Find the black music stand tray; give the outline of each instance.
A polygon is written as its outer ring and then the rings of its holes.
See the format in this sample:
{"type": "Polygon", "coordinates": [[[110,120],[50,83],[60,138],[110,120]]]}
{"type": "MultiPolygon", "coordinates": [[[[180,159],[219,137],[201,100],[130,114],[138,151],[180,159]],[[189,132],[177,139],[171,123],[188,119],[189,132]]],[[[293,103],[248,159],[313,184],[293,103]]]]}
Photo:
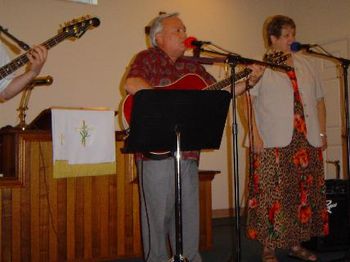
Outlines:
{"type": "Polygon", "coordinates": [[[166,151],[170,151],[174,153],[175,159],[175,209],[176,243],[176,253],[172,260],[176,262],[184,260],[183,254],[182,231],[181,176],[180,172],[181,156],[180,151],[208,149],[219,149],[229,107],[231,95],[226,91],[171,90],[141,90],[135,94],[131,118],[129,135],[126,140],[125,151],[130,153],[135,152],[166,151]]]}

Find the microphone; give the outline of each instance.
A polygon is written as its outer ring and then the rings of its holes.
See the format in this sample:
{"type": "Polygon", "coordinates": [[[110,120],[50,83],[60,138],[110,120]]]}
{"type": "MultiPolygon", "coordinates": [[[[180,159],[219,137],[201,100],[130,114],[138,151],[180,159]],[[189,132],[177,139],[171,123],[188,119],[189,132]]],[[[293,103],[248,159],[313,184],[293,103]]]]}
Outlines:
{"type": "Polygon", "coordinates": [[[298,42],[293,42],[291,45],[291,51],[296,52],[302,50],[307,50],[313,47],[317,46],[317,44],[302,44],[298,42]]]}
{"type": "Polygon", "coordinates": [[[47,86],[52,84],[53,83],[53,79],[51,75],[50,77],[49,75],[45,77],[40,77],[34,78],[30,84],[33,86],[42,86],[46,85],[47,86]]]}
{"type": "Polygon", "coordinates": [[[184,40],[184,44],[186,48],[197,48],[202,46],[203,45],[207,44],[211,44],[211,42],[205,41],[199,41],[194,37],[191,36],[189,37],[184,40]]]}

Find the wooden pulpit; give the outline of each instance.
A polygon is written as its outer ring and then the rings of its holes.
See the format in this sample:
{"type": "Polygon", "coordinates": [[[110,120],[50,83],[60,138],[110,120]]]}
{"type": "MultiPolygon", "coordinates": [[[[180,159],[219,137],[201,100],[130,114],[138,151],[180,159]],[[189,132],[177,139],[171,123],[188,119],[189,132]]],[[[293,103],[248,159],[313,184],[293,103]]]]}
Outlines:
{"type": "MultiPolygon", "coordinates": [[[[139,210],[139,195],[133,156],[129,154],[124,154],[120,151],[124,146],[124,137],[122,132],[116,132],[116,174],[112,175],[53,179],[52,174],[53,165],[52,158],[52,141],[50,127],[50,111],[45,111],[24,130],[9,127],[0,130],[0,243],[0,261],[20,261],[24,260],[39,261],[78,261],[82,260],[95,261],[142,256],[139,210]]],[[[212,248],[212,234],[211,181],[219,171],[200,171],[200,250],[208,250],[212,248]]]]}

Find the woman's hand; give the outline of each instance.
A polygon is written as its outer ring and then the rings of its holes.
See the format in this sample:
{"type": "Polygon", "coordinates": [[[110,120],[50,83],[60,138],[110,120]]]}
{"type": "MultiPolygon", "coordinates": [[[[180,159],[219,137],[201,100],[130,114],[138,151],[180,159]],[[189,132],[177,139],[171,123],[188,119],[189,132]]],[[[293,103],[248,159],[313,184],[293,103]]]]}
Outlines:
{"type": "Polygon", "coordinates": [[[322,151],[326,150],[328,145],[327,142],[327,135],[325,134],[320,134],[321,138],[321,147],[322,151]]]}
{"type": "Polygon", "coordinates": [[[253,140],[252,151],[257,154],[259,154],[263,152],[264,146],[263,140],[261,139],[260,135],[255,135],[253,139],[251,140],[253,140]]]}

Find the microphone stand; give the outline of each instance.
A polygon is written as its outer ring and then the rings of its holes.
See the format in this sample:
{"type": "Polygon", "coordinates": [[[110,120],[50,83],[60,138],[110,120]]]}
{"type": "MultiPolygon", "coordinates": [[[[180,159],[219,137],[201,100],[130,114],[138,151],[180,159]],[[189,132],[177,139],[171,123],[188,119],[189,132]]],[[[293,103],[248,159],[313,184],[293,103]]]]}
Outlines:
{"type": "Polygon", "coordinates": [[[231,68],[231,87],[232,109],[232,125],[231,129],[233,138],[232,139],[232,144],[233,152],[232,156],[233,160],[234,182],[234,192],[235,214],[234,240],[233,245],[234,254],[232,256],[228,261],[241,261],[241,234],[240,230],[241,226],[240,217],[240,204],[239,177],[238,154],[238,138],[237,119],[236,106],[235,83],[236,82],[235,75],[235,69],[238,64],[243,64],[247,65],[252,64],[257,64],[283,70],[288,71],[292,70],[292,67],[285,65],[280,65],[276,64],[242,57],[237,54],[225,54],[220,52],[198,48],[195,55],[192,59],[197,62],[205,64],[222,63],[224,62],[229,64],[231,68]],[[204,52],[221,56],[222,57],[209,58],[201,57],[197,56],[198,52],[204,52]]]}
{"type": "Polygon", "coordinates": [[[231,85],[230,85],[232,104],[232,125],[231,127],[233,139],[232,140],[233,152],[232,159],[233,157],[234,179],[234,188],[235,218],[235,225],[233,247],[234,253],[230,259],[232,261],[241,261],[241,248],[240,225],[240,221],[239,182],[238,152],[238,145],[237,140],[238,134],[237,127],[236,106],[235,85],[236,80],[235,77],[235,69],[237,65],[241,62],[240,56],[234,55],[229,55],[214,51],[206,50],[200,48],[196,48],[196,52],[194,52],[194,57],[187,57],[190,59],[200,63],[205,64],[211,65],[215,63],[228,63],[231,68],[231,85]],[[205,52],[222,56],[222,57],[209,58],[205,57],[199,57],[199,52],[205,52]]]}
{"type": "Polygon", "coordinates": [[[241,261],[241,243],[240,224],[241,226],[240,219],[240,202],[239,197],[240,199],[239,186],[239,177],[238,154],[238,139],[237,118],[237,114],[235,88],[235,81],[236,83],[235,74],[235,69],[238,64],[240,60],[238,56],[230,55],[227,60],[231,68],[231,96],[232,102],[231,106],[232,110],[232,124],[231,128],[232,132],[232,140],[233,152],[232,159],[233,157],[234,179],[234,192],[235,214],[235,220],[234,235],[235,239],[234,243],[236,243],[233,248],[234,248],[233,261],[241,261]]]}
{"type": "Polygon", "coordinates": [[[240,55],[231,53],[229,54],[205,49],[201,48],[197,48],[196,52],[194,53],[194,57],[185,57],[199,63],[211,65],[215,63],[228,63],[231,68],[231,88],[232,110],[232,125],[231,129],[233,138],[232,137],[233,159],[234,181],[234,191],[235,215],[234,240],[233,247],[234,253],[228,261],[241,261],[241,248],[240,217],[240,205],[239,180],[238,152],[238,142],[237,144],[238,136],[236,106],[235,85],[236,80],[235,77],[235,69],[238,64],[243,64],[247,65],[252,64],[257,64],[285,71],[289,71],[293,69],[292,67],[285,65],[280,65],[268,62],[262,61],[241,57],[240,55]],[[212,58],[208,57],[199,57],[198,52],[203,52],[221,56],[212,58]]]}
{"type": "Polygon", "coordinates": [[[24,42],[18,39],[14,36],[8,32],[8,29],[4,29],[0,24],[0,34],[1,32],[3,33],[11,39],[21,48],[25,51],[28,51],[30,49],[29,45],[28,45],[24,42]]]}
{"type": "Polygon", "coordinates": [[[319,57],[334,60],[341,64],[343,78],[344,98],[345,123],[346,148],[347,161],[346,163],[347,173],[349,173],[349,169],[350,157],[349,153],[350,145],[350,139],[349,132],[350,128],[349,123],[350,125],[349,112],[349,102],[348,81],[348,68],[350,64],[350,60],[345,58],[337,57],[327,54],[316,52],[310,49],[305,49],[306,53],[319,57]]]}
{"type": "Polygon", "coordinates": [[[256,64],[272,68],[273,69],[279,69],[285,71],[289,71],[293,70],[293,67],[286,65],[282,64],[278,64],[269,62],[252,59],[243,57],[238,54],[233,53],[229,53],[229,54],[200,48],[200,51],[203,52],[211,54],[219,55],[222,57],[215,57],[211,58],[209,57],[191,57],[185,56],[185,57],[201,63],[210,65],[216,63],[225,63],[232,60],[237,60],[237,64],[243,64],[247,65],[252,64],[256,64]]]}
{"type": "MultiPolygon", "coordinates": [[[[337,57],[327,54],[316,52],[310,49],[305,49],[306,53],[319,57],[328,59],[333,60],[341,64],[343,78],[344,100],[345,125],[346,147],[346,156],[347,154],[346,169],[349,180],[349,172],[350,156],[349,152],[350,148],[350,137],[349,132],[350,128],[349,124],[350,124],[349,106],[349,102],[348,79],[348,68],[350,64],[350,60],[345,58],[337,57]]],[[[333,261],[349,261],[350,259],[350,249],[348,249],[344,256],[344,257],[333,261]]],[[[350,188],[349,187],[347,191],[348,201],[350,198],[350,188]]],[[[347,212],[348,210],[349,217],[350,219],[350,210],[349,206],[347,212]]]]}
{"type": "Polygon", "coordinates": [[[28,106],[29,100],[31,93],[35,86],[41,86],[45,85],[47,86],[52,84],[53,80],[52,76],[49,75],[45,77],[40,77],[36,78],[32,81],[24,88],[19,106],[17,109],[18,112],[19,124],[16,126],[23,131],[26,130],[27,126],[25,119],[26,117],[26,111],[28,110],[28,106]]]}
{"type": "Polygon", "coordinates": [[[234,253],[230,259],[230,261],[241,261],[241,232],[240,209],[240,201],[239,180],[238,145],[237,112],[236,104],[235,85],[236,80],[235,77],[235,69],[238,64],[258,64],[266,66],[270,66],[275,68],[279,68],[283,70],[291,70],[291,67],[283,65],[277,65],[272,63],[264,62],[247,58],[242,57],[236,54],[229,54],[226,59],[231,68],[231,85],[232,107],[232,137],[233,135],[232,142],[233,153],[232,158],[233,158],[234,182],[234,192],[235,214],[234,241],[233,249],[234,253]]]}

